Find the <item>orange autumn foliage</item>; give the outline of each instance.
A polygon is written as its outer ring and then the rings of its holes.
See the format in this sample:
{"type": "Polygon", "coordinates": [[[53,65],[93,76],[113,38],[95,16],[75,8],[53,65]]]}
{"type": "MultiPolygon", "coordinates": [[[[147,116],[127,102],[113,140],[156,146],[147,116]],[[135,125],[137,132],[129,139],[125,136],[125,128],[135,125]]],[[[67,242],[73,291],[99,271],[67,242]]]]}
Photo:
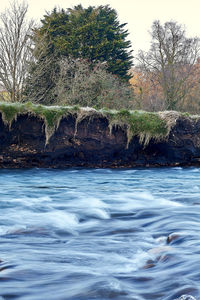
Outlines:
{"type": "Polygon", "coordinates": [[[135,98],[137,102],[139,108],[144,110],[151,111],[165,110],[164,103],[162,100],[162,89],[161,87],[154,77],[153,74],[148,74],[148,75],[136,69],[132,69],[132,77],[129,81],[131,85],[134,89],[135,98]]]}
{"type": "Polygon", "coordinates": [[[192,113],[200,113],[200,57],[197,61],[197,62],[193,67],[193,71],[189,77],[187,81],[189,91],[184,100],[182,104],[182,107],[184,111],[188,111],[192,113]]]}
{"type": "MultiPolygon", "coordinates": [[[[138,107],[140,109],[151,111],[157,111],[166,109],[164,102],[164,98],[162,88],[153,75],[155,74],[146,74],[135,68],[131,70],[132,75],[133,75],[129,82],[133,88],[138,107]]],[[[177,110],[182,111],[187,111],[192,113],[196,113],[200,114],[200,57],[192,68],[192,71],[186,82],[186,93],[184,98],[177,106],[177,110]]]]}

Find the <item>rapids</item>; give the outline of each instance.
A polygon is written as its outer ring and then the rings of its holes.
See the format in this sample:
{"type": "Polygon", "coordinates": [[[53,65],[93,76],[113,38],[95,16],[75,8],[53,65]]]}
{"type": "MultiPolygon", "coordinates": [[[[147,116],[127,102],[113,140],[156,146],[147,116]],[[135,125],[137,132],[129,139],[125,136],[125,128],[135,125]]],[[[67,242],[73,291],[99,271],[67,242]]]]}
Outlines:
{"type": "Polygon", "coordinates": [[[200,299],[200,168],[160,168],[158,169],[73,169],[61,170],[39,169],[17,170],[0,170],[0,300],[8,300],[12,299],[21,300],[105,300],[109,299],[120,300],[185,300],[200,299]]]}

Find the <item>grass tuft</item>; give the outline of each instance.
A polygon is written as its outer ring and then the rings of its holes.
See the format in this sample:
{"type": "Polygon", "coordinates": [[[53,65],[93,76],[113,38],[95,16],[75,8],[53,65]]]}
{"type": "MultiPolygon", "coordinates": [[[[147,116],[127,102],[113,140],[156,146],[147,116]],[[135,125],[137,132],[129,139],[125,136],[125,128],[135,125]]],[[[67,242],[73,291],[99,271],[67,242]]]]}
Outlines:
{"type": "Polygon", "coordinates": [[[111,114],[107,114],[110,121],[110,125],[111,129],[117,126],[127,125],[127,148],[133,136],[138,136],[141,142],[146,146],[151,138],[158,140],[165,139],[168,134],[168,130],[167,125],[165,121],[161,119],[157,113],[153,113],[141,111],[134,111],[122,110],[118,112],[114,112],[111,114]]]}
{"type": "Polygon", "coordinates": [[[0,104],[0,110],[2,113],[2,118],[4,122],[10,126],[11,126],[12,122],[12,121],[16,119],[18,114],[22,111],[23,111],[23,106],[16,104],[14,104],[3,102],[1,103],[0,104]]]}

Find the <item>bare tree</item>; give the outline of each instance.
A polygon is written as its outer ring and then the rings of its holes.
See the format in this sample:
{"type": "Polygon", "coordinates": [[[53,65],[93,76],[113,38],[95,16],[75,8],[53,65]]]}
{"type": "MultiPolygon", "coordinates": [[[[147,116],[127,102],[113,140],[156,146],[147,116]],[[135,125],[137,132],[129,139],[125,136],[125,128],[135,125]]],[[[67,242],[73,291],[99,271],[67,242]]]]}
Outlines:
{"type": "Polygon", "coordinates": [[[62,57],[58,59],[51,55],[44,57],[39,53],[40,57],[39,61],[34,68],[31,69],[30,77],[28,77],[27,84],[27,99],[31,100],[31,102],[49,105],[53,104],[60,105],[69,105],[92,106],[99,108],[105,107],[118,109],[125,108],[135,108],[135,104],[133,90],[128,83],[121,80],[116,76],[107,71],[105,63],[99,62],[93,66],[85,59],[69,57],[62,57]],[[48,73],[45,70],[50,69],[48,73]],[[55,68],[51,68],[53,64],[55,68]]]}
{"type": "Polygon", "coordinates": [[[119,109],[126,108],[133,108],[134,104],[133,90],[129,84],[121,80],[116,76],[108,72],[106,62],[97,62],[93,67],[86,59],[76,59],[63,57],[59,62],[59,72],[56,76],[55,81],[55,87],[54,91],[58,104],[71,105],[77,104],[83,106],[93,106],[97,108],[102,108],[102,107],[119,109]]]}
{"type": "Polygon", "coordinates": [[[28,6],[25,2],[19,3],[14,0],[10,5],[4,12],[0,14],[0,87],[2,92],[0,94],[4,100],[13,102],[18,101],[22,101],[25,82],[25,79],[27,75],[27,63],[30,59],[31,53],[31,49],[32,41],[30,37],[31,32],[34,25],[33,20],[27,20],[27,14],[28,6]]]}
{"type": "Polygon", "coordinates": [[[140,51],[138,57],[139,63],[139,67],[146,75],[150,77],[153,84],[161,86],[166,109],[176,109],[178,104],[184,99],[190,88],[188,80],[194,70],[193,66],[197,61],[199,53],[199,38],[186,38],[184,28],[175,22],[166,22],[163,27],[158,20],[153,22],[151,34],[152,40],[150,49],[148,52],[140,51]]]}

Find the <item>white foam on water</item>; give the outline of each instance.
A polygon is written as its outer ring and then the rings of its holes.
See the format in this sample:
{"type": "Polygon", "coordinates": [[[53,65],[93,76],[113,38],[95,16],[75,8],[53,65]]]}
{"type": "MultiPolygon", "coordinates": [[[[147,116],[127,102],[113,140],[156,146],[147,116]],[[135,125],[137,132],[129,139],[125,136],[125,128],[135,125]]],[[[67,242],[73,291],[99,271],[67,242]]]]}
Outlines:
{"type": "Polygon", "coordinates": [[[161,245],[165,245],[166,243],[167,237],[165,236],[161,236],[157,238],[156,237],[155,242],[161,245]]]}
{"type": "Polygon", "coordinates": [[[108,282],[110,289],[111,287],[111,290],[121,291],[122,290],[121,283],[120,284],[119,280],[113,278],[108,282]]]}
{"type": "Polygon", "coordinates": [[[85,215],[92,217],[96,217],[100,219],[109,219],[110,217],[110,215],[104,210],[97,208],[92,208],[89,210],[85,210],[85,215]]]}
{"type": "Polygon", "coordinates": [[[196,168],[189,171],[195,173],[200,171],[200,169],[198,168],[196,168]]]}
{"type": "Polygon", "coordinates": [[[107,274],[120,274],[118,273],[124,274],[128,274],[136,271],[144,266],[147,260],[151,258],[151,255],[147,252],[142,250],[138,250],[138,251],[132,254],[132,256],[128,257],[119,254],[113,253],[110,255],[103,259],[103,261],[99,266],[100,269],[102,273],[107,274]]]}
{"type": "Polygon", "coordinates": [[[145,264],[147,260],[151,258],[151,255],[147,252],[142,250],[138,250],[133,256],[132,258],[127,259],[127,262],[122,265],[121,273],[130,273],[138,270],[142,268],[145,264]]]}
{"type": "Polygon", "coordinates": [[[121,171],[124,172],[126,174],[127,173],[128,174],[132,174],[138,172],[138,170],[128,169],[126,170],[121,171]]]}
{"type": "Polygon", "coordinates": [[[161,198],[158,198],[158,200],[161,205],[168,206],[172,206],[176,207],[185,206],[181,203],[177,202],[161,198]]]}
{"type": "Polygon", "coordinates": [[[155,247],[149,250],[148,252],[151,256],[152,254],[154,258],[161,254],[168,252],[172,252],[173,250],[174,249],[170,246],[166,245],[165,246],[161,246],[155,247]]]}
{"type": "Polygon", "coordinates": [[[18,225],[15,225],[11,226],[13,225],[7,226],[1,226],[0,231],[0,235],[3,236],[9,234],[21,233],[22,232],[27,231],[27,227],[26,225],[22,225],[16,224],[18,225]]]}
{"type": "Polygon", "coordinates": [[[79,222],[79,221],[76,215],[71,213],[66,212],[57,210],[57,211],[48,212],[46,213],[42,213],[38,215],[39,219],[41,218],[41,220],[43,219],[42,223],[45,225],[51,225],[60,229],[72,229],[77,227],[79,222]]]}
{"type": "Polygon", "coordinates": [[[23,214],[14,213],[10,212],[8,216],[10,220],[12,220],[13,225],[9,224],[2,229],[1,230],[0,234],[11,233],[12,233],[29,228],[35,228],[48,229],[46,228],[52,227],[74,233],[76,234],[76,229],[78,228],[79,222],[78,218],[77,218],[76,214],[70,213],[64,211],[54,210],[55,211],[34,213],[35,212],[26,211],[25,210],[23,214]]]}
{"type": "Polygon", "coordinates": [[[109,205],[104,202],[105,201],[98,199],[100,198],[90,197],[90,196],[86,198],[84,194],[83,196],[82,193],[80,196],[67,203],[67,207],[70,211],[71,208],[74,212],[74,207],[78,213],[85,215],[89,217],[96,217],[100,219],[109,219],[110,217],[110,215],[108,209],[109,205]]]}
{"type": "Polygon", "coordinates": [[[98,226],[99,226],[99,220],[97,220],[91,219],[93,220],[88,220],[84,222],[79,223],[77,228],[78,228],[79,231],[82,232],[80,231],[85,231],[89,230],[90,231],[94,229],[98,226]]]}
{"type": "Polygon", "coordinates": [[[173,300],[197,300],[197,299],[190,295],[182,295],[182,296],[176,299],[173,300]]]}
{"type": "Polygon", "coordinates": [[[7,234],[11,234],[17,231],[21,230],[25,230],[26,228],[26,226],[21,226],[15,225],[17,226],[1,226],[0,229],[0,236],[6,235],[7,234]]]}
{"type": "Polygon", "coordinates": [[[118,209],[124,211],[128,211],[136,209],[149,208],[160,207],[165,206],[170,207],[168,206],[176,207],[183,206],[183,204],[177,202],[162,198],[158,198],[152,195],[151,193],[147,192],[135,192],[131,193],[125,193],[118,195],[116,195],[115,200],[119,202],[118,209]]]}
{"type": "Polygon", "coordinates": [[[4,224],[8,224],[4,228],[0,228],[0,234],[2,235],[10,233],[19,232],[27,229],[25,227],[43,228],[48,230],[49,227],[53,227],[61,230],[65,230],[73,234],[78,234],[78,230],[85,230],[90,229],[97,226],[98,222],[94,221],[93,222],[89,219],[93,218],[105,220],[111,218],[108,209],[108,205],[104,201],[94,197],[87,197],[82,193],[76,197],[69,200],[62,204],[62,211],[60,208],[60,203],[53,202],[52,198],[48,196],[34,198],[24,197],[15,199],[19,209],[12,208],[8,208],[6,212],[6,216],[1,216],[1,220],[4,224]],[[86,222],[79,223],[79,219],[83,216],[87,217],[86,218],[86,222]],[[45,209],[46,212],[40,212],[40,208],[45,209]],[[19,208],[23,205],[23,209],[19,208]]]}
{"type": "Polygon", "coordinates": [[[100,198],[89,197],[88,196],[86,200],[84,196],[84,199],[81,199],[81,200],[80,204],[81,203],[84,208],[86,204],[87,206],[91,207],[100,208],[107,208],[108,206],[104,201],[99,199],[100,198]]]}

